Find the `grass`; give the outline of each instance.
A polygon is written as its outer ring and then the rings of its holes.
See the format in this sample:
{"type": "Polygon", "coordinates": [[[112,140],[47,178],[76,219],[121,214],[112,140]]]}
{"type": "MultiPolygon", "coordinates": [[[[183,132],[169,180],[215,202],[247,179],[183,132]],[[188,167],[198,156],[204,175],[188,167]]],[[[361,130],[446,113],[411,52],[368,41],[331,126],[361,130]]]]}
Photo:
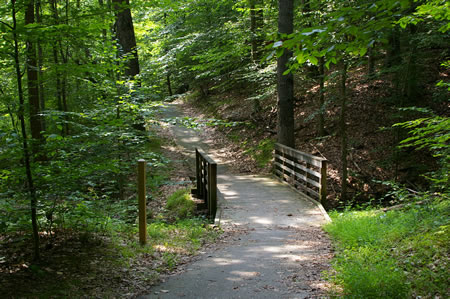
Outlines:
{"type": "Polygon", "coordinates": [[[151,246],[155,248],[166,248],[163,250],[170,252],[175,252],[189,254],[194,254],[205,242],[214,240],[217,236],[218,232],[206,225],[204,220],[199,218],[194,218],[190,219],[180,220],[172,224],[161,222],[157,222],[150,224],[148,228],[151,246]]]}
{"type": "Polygon", "coordinates": [[[334,222],[325,225],[325,230],[330,234],[336,245],[336,255],[333,261],[333,270],[328,272],[328,278],[341,288],[338,295],[353,298],[404,298],[421,296],[423,298],[444,298],[450,296],[448,288],[450,273],[448,265],[449,239],[449,215],[450,209],[448,200],[435,200],[424,205],[415,205],[403,210],[393,210],[385,213],[375,210],[336,212],[330,214],[334,222]]]}
{"type": "Polygon", "coordinates": [[[166,208],[168,211],[170,216],[174,217],[177,219],[185,219],[192,216],[194,214],[196,207],[195,202],[191,199],[190,190],[188,189],[181,189],[176,191],[169,196],[167,200],[166,208]]]}

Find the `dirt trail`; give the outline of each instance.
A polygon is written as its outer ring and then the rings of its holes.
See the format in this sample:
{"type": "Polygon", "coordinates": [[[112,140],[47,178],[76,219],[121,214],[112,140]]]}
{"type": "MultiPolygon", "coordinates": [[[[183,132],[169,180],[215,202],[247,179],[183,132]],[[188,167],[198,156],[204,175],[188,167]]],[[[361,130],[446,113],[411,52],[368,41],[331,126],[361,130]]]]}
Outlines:
{"type": "MultiPolygon", "coordinates": [[[[194,148],[200,146],[219,163],[218,176],[219,201],[218,220],[222,226],[238,228],[242,233],[223,247],[208,253],[204,252],[202,258],[187,267],[185,272],[169,277],[166,282],[152,289],[152,293],[140,298],[316,298],[324,295],[327,285],[320,277],[321,271],[326,270],[331,256],[329,240],[319,227],[327,220],[320,209],[313,203],[304,198],[289,187],[267,176],[234,174],[227,170],[227,161],[221,161],[213,147],[201,140],[198,131],[175,125],[171,127],[177,144],[185,149],[186,159],[191,166],[194,162],[194,148]]],[[[175,103],[164,108],[163,118],[184,116],[175,103]]]]}

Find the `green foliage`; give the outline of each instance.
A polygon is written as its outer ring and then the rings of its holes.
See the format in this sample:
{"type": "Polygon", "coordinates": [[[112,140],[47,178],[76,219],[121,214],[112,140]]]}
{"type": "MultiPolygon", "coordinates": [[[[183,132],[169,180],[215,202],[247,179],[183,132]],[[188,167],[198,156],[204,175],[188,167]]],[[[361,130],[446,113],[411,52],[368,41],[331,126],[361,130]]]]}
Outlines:
{"type": "Polygon", "coordinates": [[[189,189],[182,189],[175,192],[168,197],[166,207],[170,215],[178,219],[185,219],[192,216],[194,214],[196,206],[194,201],[191,198],[189,189]]]}
{"type": "Polygon", "coordinates": [[[450,159],[450,147],[449,143],[450,137],[450,122],[449,117],[433,116],[431,117],[419,118],[414,120],[395,124],[395,125],[409,130],[410,137],[407,138],[401,141],[400,147],[413,147],[419,149],[427,149],[432,153],[434,157],[439,159],[440,170],[431,172],[426,177],[433,182],[435,188],[444,192],[448,191],[449,185],[450,159]]]}
{"type": "Polygon", "coordinates": [[[273,157],[273,153],[276,141],[272,139],[263,139],[265,140],[261,140],[258,144],[254,146],[246,147],[247,148],[244,152],[245,154],[249,154],[257,163],[259,167],[263,168],[269,164],[272,161],[273,157]]]}
{"type": "MultiPolygon", "coordinates": [[[[114,201],[121,198],[121,194],[134,192],[135,182],[130,180],[135,171],[136,161],[141,158],[147,159],[153,173],[158,173],[168,166],[169,160],[157,152],[160,144],[154,140],[158,139],[151,134],[135,130],[132,125],[140,113],[150,118],[156,106],[152,104],[145,106],[122,101],[121,105],[127,109],[122,112],[120,120],[116,116],[116,108],[100,103],[96,108],[84,113],[70,113],[73,135],[63,136],[53,133],[46,133],[46,142],[43,146],[47,156],[46,163],[35,163],[33,172],[40,174],[36,179],[39,195],[40,223],[48,229],[70,227],[88,231],[104,229],[108,224],[109,219],[119,219],[130,222],[129,210],[115,205],[114,201]],[[113,211],[107,206],[115,207],[119,210],[113,211]]],[[[1,161],[9,161],[1,172],[0,185],[4,191],[0,195],[0,203],[9,213],[2,218],[0,226],[3,232],[16,230],[19,224],[21,229],[27,230],[28,221],[23,222],[27,212],[26,195],[21,191],[20,178],[24,177],[23,168],[12,167],[20,162],[20,140],[12,135],[6,134],[0,136],[3,141],[0,150],[1,161]]],[[[62,114],[55,111],[47,111],[46,116],[50,119],[55,119],[57,124],[64,123],[62,114]]],[[[121,200],[121,204],[128,205],[127,201],[121,200]]]]}
{"type": "Polygon", "coordinates": [[[449,240],[448,230],[449,222],[449,200],[444,198],[435,198],[425,193],[420,199],[428,201],[423,205],[411,205],[406,210],[382,212],[373,210],[337,212],[330,213],[334,222],[326,225],[325,229],[336,242],[336,256],[333,262],[333,267],[336,272],[328,272],[329,279],[343,287],[343,295],[353,298],[404,298],[412,295],[425,297],[438,295],[444,297],[448,296],[447,281],[449,271],[445,263],[449,240]]]}
{"type": "Polygon", "coordinates": [[[239,126],[247,123],[232,121],[227,121],[219,119],[212,118],[204,119],[200,120],[199,118],[184,116],[186,117],[177,117],[165,119],[162,121],[175,125],[180,125],[192,129],[200,129],[207,126],[212,127],[216,126],[222,128],[226,128],[239,126]]]}
{"type": "Polygon", "coordinates": [[[442,25],[439,29],[439,31],[444,32],[450,30],[450,5],[447,1],[439,0],[433,0],[429,1],[426,1],[426,3],[422,3],[418,6],[413,14],[406,16],[402,17],[398,22],[403,29],[409,24],[417,24],[424,21],[424,19],[428,17],[432,17],[438,21],[442,22],[442,25]]]}

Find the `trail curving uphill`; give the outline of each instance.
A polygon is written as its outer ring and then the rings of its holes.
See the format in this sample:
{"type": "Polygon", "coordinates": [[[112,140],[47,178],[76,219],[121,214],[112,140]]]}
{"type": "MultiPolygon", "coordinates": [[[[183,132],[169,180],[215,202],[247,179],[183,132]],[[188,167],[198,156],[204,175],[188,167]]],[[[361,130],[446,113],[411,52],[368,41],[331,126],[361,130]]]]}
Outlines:
{"type": "MultiPolygon", "coordinates": [[[[140,298],[316,298],[326,295],[327,284],[320,277],[321,272],[328,269],[331,252],[329,239],[320,227],[326,220],[325,216],[317,206],[300,195],[289,187],[268,176],[234,174],[226,167],[227,161],[221,161],[214,147],[202,142],[198,131],[173,124],[171,129],[178,145],[184,148],[187,162],[193,165],[195,147],[201,147],[219,163],[218,174],[219,204],[217,219],[221,226],[238,228],[242,233],[217,250],[203,254],[202,258],[187,267],[185,272],[170,277],[162,284],[153,288],[151,293],[140,298]]],[[[168,104],[163,111],[163,118],[182,117],[183,113],[176,104],[168,104]]]]}

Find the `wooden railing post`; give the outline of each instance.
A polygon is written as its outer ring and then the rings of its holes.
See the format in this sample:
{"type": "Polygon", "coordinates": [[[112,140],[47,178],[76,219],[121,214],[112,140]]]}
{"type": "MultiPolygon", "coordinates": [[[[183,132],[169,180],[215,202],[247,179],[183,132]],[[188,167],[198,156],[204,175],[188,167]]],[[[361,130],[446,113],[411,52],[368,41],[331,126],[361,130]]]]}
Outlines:
{"type": "Polygon", "coordinates": [[[138,162],[138,195],[139,217],[139,240],[142,246],[146,244],[147,234],[147,230],[146,207],[146,171],[145,169],[146,161],[141,158],[138,162]]]}
{"type": "Polygon", "coordinates": [[[208,202],[208,206],[209,216],[212,221],[213,219],[214,221],[217,208],[217,164],[215,163],[209,163],[208,170],[208,202]]]}
{"type": "Polygon", "coordinates": [[[207,186],[208,180],[208,172],[207,163],[202,156],[201,162],[201,166],[202,172],[201,177],[202,175],[201,181],[202,179],[202,196],[204,199],[207,206],[208,204],[207,200],[208,194],[208,190],[207,186]]]}
{"type": "Polygon", "coordinates": [[[324,202],[326,200],[327,194],[327,162],[328,161],[325,160],[321,161],[320,174],[321,174],[320,181],[319,200],[320,202],[324,202]]]}
{"type": "Polygon", "coordinates": [[[197,194],[196,194],[198,198],[201,198],[202,194],[201,175],[201,164],[199,163],[202,163],[200,158],[200,154],[197,148],[195,149],[196,155],[196,173],[197,187],[197,191],[196,189],[197,194]]]}

